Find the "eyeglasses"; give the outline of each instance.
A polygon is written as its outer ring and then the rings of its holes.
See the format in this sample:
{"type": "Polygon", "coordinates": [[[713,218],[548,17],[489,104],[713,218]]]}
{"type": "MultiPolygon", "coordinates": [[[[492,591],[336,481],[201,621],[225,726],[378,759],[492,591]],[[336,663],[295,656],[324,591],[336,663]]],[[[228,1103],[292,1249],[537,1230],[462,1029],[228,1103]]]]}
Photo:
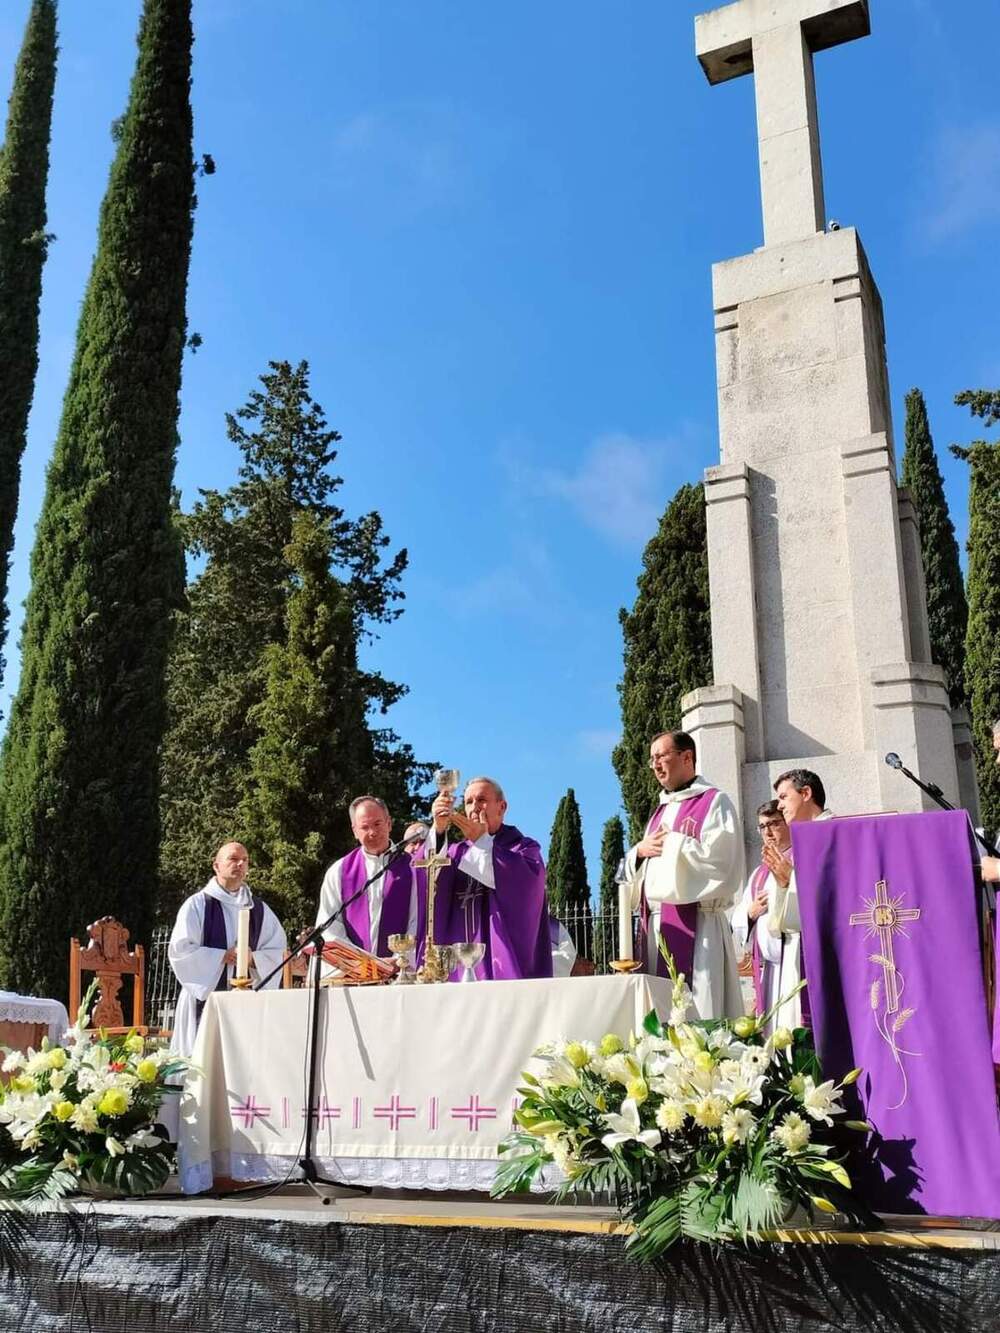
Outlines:
{"type": "Polygon", "coordinates": [[[648,764],[649,768],[654,769],[659,761],[670,759],[674,757],[679,753],[675,750],[661,753],[653,756],[649,759],[648,764]]]}
{"type": "Polygon", "coordinates": [[[762,837],[769,831],[779,829],[785,826],[786,821],[782,819],[777,819],[758,824],[758,831],[762,837]]]}

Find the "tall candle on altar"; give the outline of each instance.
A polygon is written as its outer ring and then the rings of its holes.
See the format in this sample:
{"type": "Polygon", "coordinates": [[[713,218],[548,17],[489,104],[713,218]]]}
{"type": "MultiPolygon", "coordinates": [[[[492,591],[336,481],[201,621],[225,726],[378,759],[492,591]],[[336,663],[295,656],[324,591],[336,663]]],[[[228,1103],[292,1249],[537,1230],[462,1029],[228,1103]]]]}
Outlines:
{"type": "Polygon", "coordinates": [[[618,958],[622,961],[633,960],[632,909],[632,886],[630,882],[624,881],[618,885],[618,958]]]}
{"type": "Polygon", "coordinates": [[[247,907],[239,907],[238,912],[236,949],[236,977],[246,979],[249,974],[249,938],[251,909],[247,907]]]}

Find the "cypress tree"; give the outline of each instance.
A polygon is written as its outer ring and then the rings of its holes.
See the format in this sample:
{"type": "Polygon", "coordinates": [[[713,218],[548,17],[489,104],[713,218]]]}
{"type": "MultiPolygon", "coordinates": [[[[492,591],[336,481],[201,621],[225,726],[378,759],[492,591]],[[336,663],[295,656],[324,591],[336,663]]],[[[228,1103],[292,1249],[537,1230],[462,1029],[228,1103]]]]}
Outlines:
{"type": "Polygon", "coordinates": [[[616,878],[619,866],[625,855],[625,829],[620,817],[616,815],[606,821],[603,829],[600,858],[600,886],[599,913],[601,924],[600,934],[595,943],[595,954],[594,961],[599,971],[607,971],[609,962],[617,957],[617,947],[618,882],[616,878]]]}
{"type": "Polygon", "coordinates": [[[172,617],[183,591],[183,565],[169,507],[176,441],[193,205],[192,119],[189,92],[192,39],[190,0],[146,0],[138,38],[138,59],[100,219],[98,245],[81,312],[76,350],[36,535],[22,649],[22,674],[0,765],[0,965],[4,986],[64,995],[66,938],[105,911],[127,921],[137,941],[148,937],[159,832],[157,797],[164,714],[163,681],[172,617]]]}
{"type": "MultiPolygon", "coordinates": [[[[251,754],[266,730],[277,744],[277,702],[264,700],[280,686],[274,675],[310,653],[319,658],[320,643],[291,645],[289,600],[303,576],[289,561],[298,518],[310,515],[327,538],[330,598],[338,586],[345,602],[337,613],[350,621],[352,651],[373,625],[394,620],[407,553],[399,552],[382,565],[387,540],[377,513],[349,519],[335,501],[342,480],[331,471],[340,438],[310,394],[308,363],[271,362],[244,406],[227,417],[227,435],[242,457],[237,483],[226,491],[203,491],[191,513],[177,517],[187,549],[205,565],[187,589],[187,610],[180,618],[168,669],[169,724],[164,744],[160,915],[168,920],[179,901],[202,881],[212,848],[236,833],[263,857],[263,845],[243,817],[261,773],[252,774],[251,754]],[[269,645],[283,646],[292,659],[277,657],[269,645]]],[[[365,760],[360,768],[335,770],[354,791],[372,790],[385,798],[394,814],[405,818],[427,773],[390,729],[373,725],[371,714],[384,713],[406,688],[355,666],[356,682],[367,710],[365,760]]],[[[347,851],[351,840],[339,810],[327,809],[323,834],[337,837],[336,851],[347,851]]],[[[337,706],[314,721],[336,731],[343,723],[337,706]]]]}
{"type": "MultiPolygon", "coordinates": [[[[980,440],[963,449],[953,445],[953,452],[970,464],[968,563],[968,623],[965,664],[966,688],[970,703],[982,819],[987,830],[994,831],[1000,826],[1000,772],[992,742],[992,725],[1000,716],[1000,653],[996,652],[1000,636],[1000,542],[996,539],[1000,528],[1000,443],[980,440]]],[[[958,396],[955,402],[966,406],[989,427],[1000,421],[1000,391],[968,391],[958,396]]]]}
{"type": "Polygon", "coordinates": [[[945,495],[943,482],[930,430],[924,397],[918,388],[906,395],[905,445],[901,479],[911,492],[919,519],[932,659],[946,671],[952,705],[957,707],[965,702],[964,671],[965,640],[968,614],[958,546],[945,495]]]}
{"type": "Polygon", "coordinates": [[[553,825],[546,870],[546,889],[551,913],[564,921],[581,956],[590,957],[592,918],[580,813],[574,790],[570,787],[560,802],[553,825]]]}
{"type": "Polygon", "coordinates": [[[618,688],[624,733],[612,756],[630,825],[631,842],[637,841],[659,790],[648,767],[649,742],[656,733],[680,727],[682,695],[711,681],[712,676],[708,573],[704,492],[701,486],[685,485],[678,490],[661,518],[658,530],[645,548],[634,608],[620,612],[624,643],[624,674],[618,688]]]}
{"type": "Polygon", "coordinates": [[[347,809],[358,775],[372,767],[372,740],[365,724],[365,702],[358,669],[352,609],[346,590],[330,572],[331,537],[328,524],[314,513],[304,512],[294,520],[292,540],[285,552],[292,573],[287,604],[287,634],[284,642],[268,645],[264,652],[265,696],[251,711],[250,721],[260,733],[248,756],[251,787],[241,806],[236,826],[250,850],[254,884],[294,932],[313,921],[321,872],[351,840],[347,809]]]}
{"type": "Polygon", "coordinates": [[[0,681],[6,668],[2,652],[8,625],[7,586],[19,496],[20,470],[38,363],[38,318],[43,268],[47,247],[45,198],[49,163],[49,146],[57,51],[55,0],[33,0],[18,61],[8,111],[5,139],[0,154],[0,681]]]}

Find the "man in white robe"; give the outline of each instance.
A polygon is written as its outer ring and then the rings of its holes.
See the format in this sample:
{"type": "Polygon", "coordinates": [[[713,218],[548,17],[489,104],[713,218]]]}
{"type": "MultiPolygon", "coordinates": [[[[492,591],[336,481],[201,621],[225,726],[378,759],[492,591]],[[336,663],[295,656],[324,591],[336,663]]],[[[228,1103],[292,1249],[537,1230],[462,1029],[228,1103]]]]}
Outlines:
{"type": "MultiPolygon", "coordinates": [[[[784,854],[765,846],[764,857],[775,883],[766,918],[766,929],[773,939],[780,942],[782,953],[779,981],[779,994],[786,995],[803,977],[801,946],[801,923],[794,868],[790,853],[784,854]]],[[[787,824],[833,819],[834,815],[826,806],[825,788],[819,776],[810,770],[794,769],[781,774],[774,783],[778,806],[787,824]]],[[[808,996],[804,1002],[801,993],[783,1007],[775,1019],[776,1025],[794,1028],[808,1020],[808,996]]]]}
{"type": "MultiPolygon", "coordinates": [[[[249,866],[248,852],[240,843],[230,842],[220,847],[213,862],[214,874],[202,890],[188,898],[179,910],[168,947],[169,962],[181,986],[170,1049],[188,1058],[193,1051],[201,1012],[208,995],[226,985],[235,971],[238,916],[240,907],[254,908],[254,898],[246,882],[249,866]],[[225,936],[225,948],[206,943],[206,918],[210,925],[213,918],[225,936]],[[208,906],[210,902],[217,905],[222,914],[208,906]]],[[[251,980],[263,977],[281,963],[287,947],[285,933],[276,916],[264,903],[257,900],[262,911],[258,938],[250,959],[251,980]]],[[[268,988],[277,988],[281,981],[280,971],[268,984],[268,988]]]]}
{"type": "Polygon", "coordinates": [[[625,876],[632,889],[632,907],[649,926],[641,933],[643,969],[653,973],[665,970],[656,943],[662,932],[682,972],[686,974],[693,996],[693,1016],[705,1019],[741,1016],[743,1007],[731,928],[727,914],[740,887],[741,834],[736,810],[730,798],[697,775],[695,743],[687,733],[672,730],[654,738],[650,747],[650,765],[661,787],[659,803],[647,825],[645,837],[626,856],[625,876]]]}
{"type": "MultiPolygon", "coordinates": [[[[748,877],[741,900],[734,909],[731,921],[737,953],[741,955],[740,973],[753,978],[754,1011],[759,1015],[769,1012],[787,991],[794,988],[798,980],[798,949],[796,935],[793,948],[785,949],[786,937],[780,933],[776,936],[767,928],[768,908],[779,887],[765,858],[748,877]],[[791,980],[790,969],[793,952],[795,976],[791,980]]],[[[791,847],[791,835],[777,801],[773,800],[760,805],[757,812],[757,824],[765,854],[772,848],[786,861],[791,847]]],[[[788,1013],[777,1012],[769,1027],[784,1026],[788,1013]]]]}
{"type": "MultiPolygon", "coordinates": [[[[341,940],[381,957],[387,957],[391,951],[387,938],[394,933],[418,935],[417,873],[412,869],[410,855],[399,855],[390,860],[392,820],[386,803],[376,796],[363,795],[354,799],[349,806],[351,827],[358,846],[329,866],[322,883],[316,925],[320,925],[346,904],[345,912],[324,931],[324,938],[341,940]]],[[[420,846],[415,828],[411,826],[403,840],[407,850],[420,846]]]]}

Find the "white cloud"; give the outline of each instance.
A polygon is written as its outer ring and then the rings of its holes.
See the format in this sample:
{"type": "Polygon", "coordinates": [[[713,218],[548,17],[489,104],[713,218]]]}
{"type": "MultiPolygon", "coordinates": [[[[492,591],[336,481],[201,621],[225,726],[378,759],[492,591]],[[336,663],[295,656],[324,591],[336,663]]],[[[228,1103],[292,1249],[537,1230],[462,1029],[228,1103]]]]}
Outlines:
{"type": "Polygon", "coordinates": [[[584,729],[577,733],[577,744],[580,751],[585,755],[599,757],[605,760],[609,759],[612,749],[617,745],[621,737],[621,729],[584,729]]]}
{"type": "MultiPolygon", "coordinates": [[[[679,478],[671,483],[670,472],[682,454],[689,449],[697,432],[687,427],[676,440],[642,440],[621,431],[600,436],[589,447],[576,470],[536,469],[508,456],[505,460],[519,482],[537,495],[555,497],[568,503],[585,524],[614,542],[629,547],[641,547],[650,537],[679,478]]],[[[691,481],[700,478],[700,468],[691,469],[691,481]]]]}
{"type": "Polygon", "coordinates": [[[963,127],[950,127],[940,132],[932,143],[929,154],[931,174],[916,227],[925,241],[935,244],[952,239],[979,226],[1000,221],[1000,121],[987,121],[963,127]]]}

